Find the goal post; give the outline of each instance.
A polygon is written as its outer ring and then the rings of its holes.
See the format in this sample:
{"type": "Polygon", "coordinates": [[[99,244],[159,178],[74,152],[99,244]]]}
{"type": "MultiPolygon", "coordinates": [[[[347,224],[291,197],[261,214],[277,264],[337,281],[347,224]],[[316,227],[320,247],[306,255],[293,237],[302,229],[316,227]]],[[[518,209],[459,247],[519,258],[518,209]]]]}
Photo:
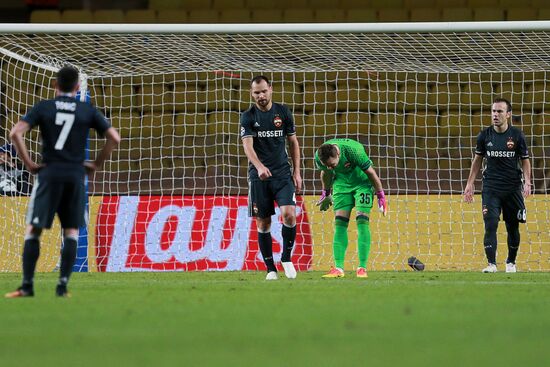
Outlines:
{"type": "MultiPolygon", "coordinates": [[[[274,101],[287,104],[293,114],[301,147],[304,189],[298,200],[298,237],[293,259],[301,270],[324,270],[331,265],[333,212],[319,212],[314,204],[321,186],[313,162],[314,151],[323,141],[336,137],[350,137],[364,144],[388,192],[390,214],[384,219],[374,210],[371,219],[372,243],[369,267],[374,270],[405,270],[408,256],[416,256],[432,270],[477,270],[484,262],[483,229],[479,194],[473,206],[461,201],[473,153],[476,135],[490,123],[491,100],[499,95],[512,100],[514,123],[524,130],[532,156],[534,196],[527,199],[528,223],[520,228],[522,236],[518,267],[527,270],[550,270],[550,248],[548,196],[550,188],[549,96],[547,81],[550,70],[550,21],[520,22],[401,23],[383,24],[154,25],[0,24],[0,60],[2,64],[0,140],[7,140],[10,127],[39,99],[53,97],[52,70],[68,62],[83,71],[93,103],[104,112],[123,137],[120,147],[90,181],[89,269],[105,271],[230,270],[263,270],[253,223],[246,214],[247,162],[239,137],[239,114],[250,106],[249,81],[253,75],[264,74],[272,80],[274,101]]],[[[18,271],[21,242],[16,233],[23,232],[25,193],[1,197],[1,218],[0,271],[18,271]]],[[[357,266],[355,226],[352,221],[346,269],[357,266]]],[[[280,255],[280,222],[275,216],[273,230],[276,257],[280,255]]],[[[499,226],[499,262],[507,252],[504,225],[499,226]]],[[[36,158],[38,153],[38,135],[31,133],[28,143],[36,158]]],[[[101,147],[101,137],[90,136],[91,156],[101,147]]],[[[56,263],[57,249],[45,254],[43,262],[56,263]]],[[[44,240],[43,246],[57,247],[56,241],[44,240]]],[[[478,179],[476,189],[478,195],[482,186],[478,179]]]]}

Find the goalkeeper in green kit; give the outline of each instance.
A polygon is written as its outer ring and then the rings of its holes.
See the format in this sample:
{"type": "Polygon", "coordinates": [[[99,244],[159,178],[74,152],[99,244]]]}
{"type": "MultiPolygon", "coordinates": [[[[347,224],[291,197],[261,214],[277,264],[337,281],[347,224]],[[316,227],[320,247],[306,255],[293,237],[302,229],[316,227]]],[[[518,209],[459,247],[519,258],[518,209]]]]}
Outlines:
{"type": "Polygon", "coordinates": [[[333,243],[333,250],[335,266],[323,278],[335,278],[344,277],[344,258],[348,243],[348,226],[352,208],[356,208],[356,218],[358,233],[358,249],[359,265],[356,273],[357,277],[367,278],[366,266],[370,250],[371,238],[369,224],[374,195],[378,197],[378,207],[385,217],[387,213],[387,204],[381,181],[373,167],[372,162],[366,153],[362,144],[352,139],[331,139],[322,144],[315,154],[315,161],[317,168],[321,171],[322,195],[317,204],[321,211],[326,211],[333,203],[335,214],[335,229],[333,243]]]}

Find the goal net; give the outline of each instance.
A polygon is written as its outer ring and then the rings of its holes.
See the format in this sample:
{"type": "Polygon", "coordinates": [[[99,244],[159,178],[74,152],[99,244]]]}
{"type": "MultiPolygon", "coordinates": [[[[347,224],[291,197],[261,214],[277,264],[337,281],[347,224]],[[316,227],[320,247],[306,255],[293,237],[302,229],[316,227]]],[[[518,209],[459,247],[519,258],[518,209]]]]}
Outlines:
{"type": "MultiPolygon", "coordinates": [[[[1,85],[0,146],[8,143],[9,130],[37,100],[54,97],[53,80],[57,67],[71,63],[83,72],[92,101],[110,120],[123,137],[120,147],[89,182],[90,204],[87,253],[79,261],[89,260],[90,270],[109,271],[198,270],[263,270],[253,221],[247,215],[247,161],[239,137],[239,114],[250,106],[249,80],[260,73],[273,80],[273,100],[288,105],[294,117],[301,147],[304,188],[298,199],[298,237],[293,259],[300,270],[326,270],[332,263],[333,212],[320,212],[314,204],[321,188],[313,160],[315,148],[332,137],[349,137],[363,143],[384,184],[389,202],[389,215],[384,219],[373,209],[371,220],[372,242],[369,268],[376,270],[405,270],[408,256],[416,256],[432,270],[477,270],[485,263],[480,195],[473,205],[463,204],[461,195],[467,178],[478,132],[490,124],[491,101],[498,95],[512,100],[514,124],[524,130],[532,157],[534,196],[527,199],[528,223],[520,228],[522,236],[518,266],[522,270],[550,270],[549,198],[550,182],[550,120],[548,76],[550,69],[550,35],[545,31],[507,31],[501,23],[496,31],[474,31],[422,30],[362,26],[362,30],[328,32],[322,27],[283,32],[275,26],[264,33],[244,26],[207,34],[176,26],[163,32],[154,27],[113,26],[105,29],[82,26],[71,33],[54,26],[50,31],[5,31],[0,37],[1,85]]],[[[19,271],[25,208],[33,179],[19,166],[18,177],[0,199],[0,271],[19,271]]],[[[40,271],[55,267],[59,251],[59,231],[44,238],[40,271]]],[[[357,267],[355,223],[351,220],[346,269],[357,267]]],[[[276,260],[280,254],[280,219],[275,215],[272,230],[276,260]]],[[[504,224],[500,225],[498,262],[503,262],[507,252],[504,224]]],[[[26,140],[33,156],[39,160],[39,135],[34,131],[26,140]]],[[[90,135],[91,157],[102,147],[102,138],[90,135]]],[[[481,181],[476,181],[476,194],[480,193],[481,181]]]]}

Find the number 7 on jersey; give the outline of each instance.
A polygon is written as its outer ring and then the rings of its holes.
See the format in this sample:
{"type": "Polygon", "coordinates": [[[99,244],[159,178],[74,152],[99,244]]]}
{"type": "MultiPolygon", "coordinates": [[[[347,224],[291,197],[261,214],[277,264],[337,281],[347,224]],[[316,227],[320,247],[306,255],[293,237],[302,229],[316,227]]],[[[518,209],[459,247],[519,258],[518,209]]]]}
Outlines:
{"type": "Polygon", "coordinates": [[[56,150],[62,150],[69,134],[75,119],[75,115],[69,113],[57,112],[56,115],[55,124],[63,126],[56,142],[55,147],[56,150]]]}

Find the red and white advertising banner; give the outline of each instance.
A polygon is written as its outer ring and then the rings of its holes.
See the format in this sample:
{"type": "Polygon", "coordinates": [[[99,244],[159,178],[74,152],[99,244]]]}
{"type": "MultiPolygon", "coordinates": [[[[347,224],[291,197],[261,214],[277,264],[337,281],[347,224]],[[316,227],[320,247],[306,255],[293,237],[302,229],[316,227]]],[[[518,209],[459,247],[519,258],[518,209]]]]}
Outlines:
{"type": "MultiPolygon", "coordinates": [[[[252,218],[248,217],[247,196],[114,196],[104,197],[99,209],[96,230],[96,251],[98,271],[105,272],[140,271],[178,271],[213,270],[224,271],[247,270],[264,270],[265,266],[258,248],[256,226],[252,218]]],[[[292,260],[298,270],[304,271],[310,269],[312,261],[312,239],[306,209],[301,197],[297,197],[297,235],[292,260]]],[[[281,224],[278,207],[272,219],[273,252],[275,261],[279,263],[282,249],[281,224]]]]}

